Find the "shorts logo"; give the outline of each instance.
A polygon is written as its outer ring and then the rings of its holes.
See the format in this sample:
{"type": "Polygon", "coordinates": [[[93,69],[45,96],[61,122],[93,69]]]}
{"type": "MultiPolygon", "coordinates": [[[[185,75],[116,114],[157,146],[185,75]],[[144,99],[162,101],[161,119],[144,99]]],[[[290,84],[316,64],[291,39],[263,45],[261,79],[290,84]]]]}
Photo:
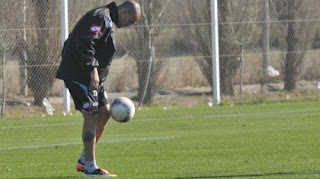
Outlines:
{"type": "Polygon", "coordinates": [[[93,102],[92,105],[94,107],[98,107],[99,102],[98,104],[98,102],[93,102]]]}
{"type": "Polygon", "coordinates": [[[83,109],[89,109],[90,107],[90,103],[89,102],[85,102],[83,105],[83,109]]]}
{"type": "Polygon", "coordinates": [[[90,31],[91,32],[95,33],[93,34],[98,34],[101,30],[101,26],[100,26],[93,24],[92,26],[91,24],[90,31]]]}
{"type": "Polygon", "coordinates": [[[98,92],[95,90],[92,91],[93,95],[94,96],[98,96],[98,92]]]}

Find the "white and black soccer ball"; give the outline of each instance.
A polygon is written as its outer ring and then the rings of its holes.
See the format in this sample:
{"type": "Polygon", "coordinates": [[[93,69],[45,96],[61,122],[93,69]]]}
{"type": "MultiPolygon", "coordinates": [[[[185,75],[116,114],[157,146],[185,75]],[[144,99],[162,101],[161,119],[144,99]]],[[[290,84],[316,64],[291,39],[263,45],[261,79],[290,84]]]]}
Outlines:
{"type": "Polygon", "coordinates": [[[127,122],[131,120],[134,116],[135,112],[135,107],[133,103],[129,98],[125,97],[118,97],[113,100],[110,106],[110,112],[111,116],[115,121],[120,122],[127,122]]]}

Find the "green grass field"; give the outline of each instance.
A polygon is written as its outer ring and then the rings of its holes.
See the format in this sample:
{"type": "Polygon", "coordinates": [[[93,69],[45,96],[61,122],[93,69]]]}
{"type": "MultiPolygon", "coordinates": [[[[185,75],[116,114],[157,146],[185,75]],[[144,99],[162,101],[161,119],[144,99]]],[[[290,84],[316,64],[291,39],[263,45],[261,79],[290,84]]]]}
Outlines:
{"type": "MultiPolygon", "coordinates": [[[[320,101],[312,102],[274,103],[251,105],[236,105],[213,107],[204,106],[194,107],[172,107],[165,110],[159,106],[140,109],[133,120],[125,124],[118,123],[112,120],[97,147],[97,161],[99,165],[118,175],[118,179],[196,179],[219,178],[311,178],[309,179],[320,178],[320,101]]],[[[53,116],[0,120],[0,178],[38,179],[43,178],[65,179],[70,178],[82,178],[82,174],[76,172],[74,166],[82,149],[81,134],[82,121],[80,113],[67,117],[57,115],[53,116]]]]}

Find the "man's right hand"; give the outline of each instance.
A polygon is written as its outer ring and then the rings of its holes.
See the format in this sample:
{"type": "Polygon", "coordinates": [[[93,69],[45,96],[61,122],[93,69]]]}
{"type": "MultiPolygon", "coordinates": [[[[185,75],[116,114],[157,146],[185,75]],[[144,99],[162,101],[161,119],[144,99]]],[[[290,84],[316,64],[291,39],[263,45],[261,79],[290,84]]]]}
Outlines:
{"type": "Polygon", "coordinates": [[[93,69],[90,74],[91,78],[91,88],[94,89],[98,89],[100,81],[99,78],[99,76],[97,68],[96,67],[94,68],[93,69]]]}

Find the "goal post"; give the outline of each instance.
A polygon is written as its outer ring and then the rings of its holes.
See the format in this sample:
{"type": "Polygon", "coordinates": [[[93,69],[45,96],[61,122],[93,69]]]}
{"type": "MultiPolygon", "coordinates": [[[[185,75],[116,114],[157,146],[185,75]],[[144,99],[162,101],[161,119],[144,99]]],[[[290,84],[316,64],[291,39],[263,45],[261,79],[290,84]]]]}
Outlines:
{"type": "Polygon", "coordinates": [[[211,20],[212,36],[211,34],[212,40],[212,80],[213,84],[212,88],[213,92],[213,104],[215,105],[219,105],[220,103],[220,77],[219,54],[219,42],[218,23],[218,4],[217,0],[211,0],[211,20]]]}
{"type": "MultiPolygon", "coordinates": [[[[62,47],[64,44],[65,40],[67,40],[69,32],[68,24],[69,26],[68,17],[68,0],[61,0],[61,37],[62,47]]],[[[63,107],[64,105],[63,111],[64,115],[65,115],[70,112],[70,94],[67,88],[65,86],[63,89],[63,107]]]]}

